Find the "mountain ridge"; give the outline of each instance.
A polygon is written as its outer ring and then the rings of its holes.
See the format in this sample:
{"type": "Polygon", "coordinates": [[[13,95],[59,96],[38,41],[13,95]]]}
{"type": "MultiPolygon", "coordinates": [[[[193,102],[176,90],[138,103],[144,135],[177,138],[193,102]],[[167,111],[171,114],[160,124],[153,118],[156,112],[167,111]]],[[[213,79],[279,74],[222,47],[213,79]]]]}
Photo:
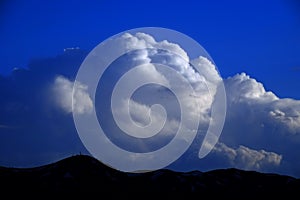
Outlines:
{"type": "Polygon", "coordinates": [[[0,167],[0,187],[2,191],[13,193],[17,192],[55,194],[64,193],[75,195],[85,193],[94,194],[92,193],[100,194],[108,192],[112,194],[126,194],[139,192],[150,193],[162,192],[165,193],[193,193],[211,195],[218,195],[237,196],[241,194],[248,194],[248,196],[255,196],[263,194],[272,195],[284,194],[287,195],[295,195],[299,196],[298,190],[300,190],[300,179],[288,176],[270,173],[264,173],[253,171],[247,171],[233,168],[223,169],[219,169],[203,172],[197,170],[186,172],[178,172],[166,169],[142,173],[126,173],[110,168],[94,158],[86,155],[77,155],[62,159],[54,163],[32,168],[16,168],[0,167]]]}

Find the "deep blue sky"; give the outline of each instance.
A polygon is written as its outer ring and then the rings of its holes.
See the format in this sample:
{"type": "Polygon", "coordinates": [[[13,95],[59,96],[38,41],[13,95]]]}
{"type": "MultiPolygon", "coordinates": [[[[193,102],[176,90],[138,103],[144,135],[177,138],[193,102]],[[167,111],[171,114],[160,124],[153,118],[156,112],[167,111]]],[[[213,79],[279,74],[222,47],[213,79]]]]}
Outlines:
{"type": "Polygon", "coordinates": [[[190,149],[174,166],[176,170],[205,169],[235,167],[294,175],[300,178],[300,77],[300,4],[297,0],[243,1],[219,1],[215,0],[203,1],[165,1],[161,0],[141,1],[123,1],[105,0],[91,1],[27,0],[2,0],[0,4],[0,166],[35,166],[51,162],[66,156],[87,152],[76,131],[70,111],[72,88],[75,75],[86,54],[100,43],[111,36],[127,30],[142,27],[163,27],[179,31],[198,41],[207,51],[213,59],[225,81],[228,104],[225,124],[218,146],[215,151],[204,159],[199,159],[197,153],[201,139],[197,139],[190,149]],[[270,93],[264,93],[263,88],[274,92],[280,98],[276,98],[270,93]],[[79,47],[82,49],[64,52],[64,48],[79,47]],[[14,67],[31,69],[13,71],[14,67]],[[282,99],[286,97],[294,98],[299,100],[282,99]],[[250,78],[244,74],[236,75],[244,71],[250,78]],[[262,82],[263,86],[258,84],[255,80],[262,82]]]}
{"type": "Polygon", "coordinates": [[[298,91],[300,87],[300,4],[293,0],[255,1],[164,1],[160,0],[142,1],[117,1],[111,0],[89,1],[41,1],[37,0],[21,1],[6,1],[0,2],[0,74],[8,75],[14,67],[26,67],[32,58],[52,57],[62,53],[64,48],[77,46],[86,50],[90,50],[103,40],[122,31],[135,28],[149,26],[158,26],[173,29],[188,35],[198,41],[208,52],[214,60],[224,78],[241,72],[245,72],[254,78],[263,83],[267,90],[271,90],[280,97],[289,97],[300,99],[300,95],[298,91]]]}

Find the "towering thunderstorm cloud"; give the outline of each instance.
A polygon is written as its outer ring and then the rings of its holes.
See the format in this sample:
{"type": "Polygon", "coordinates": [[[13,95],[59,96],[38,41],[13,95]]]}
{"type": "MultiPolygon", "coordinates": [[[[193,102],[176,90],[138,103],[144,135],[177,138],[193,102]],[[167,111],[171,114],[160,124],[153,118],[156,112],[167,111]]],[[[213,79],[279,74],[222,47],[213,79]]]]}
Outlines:
{"type": "MultiPolygon", "coordinates": [[[[79,49],[70,50],[55,58],[32,62],[28,70],[23,69],[15,70],[9,77],[0,77],[0,90],[1,94],[0,103],[0,165],[11,166],[28,166],[44,164],[80,152],[87,152],[78,137],[71,116],[95,112],[98,118],[103,120],[104,128],[110,132],[109,138],[122,147],[132,150],[121,140],[113,134],[117,125],[128,132],[132,132],[132,136],[142,138],[152,137],[153,129],[164,126],[157,142],[151,140],[143,145],[139,144],[134,150],[138,152],[147,152],[157,149],[166,144],[174,137],[172,133],[177,131],[180,126],[180,113],[179,104],[184,104],[187,110],[186,115],[187,119],[183,125],[187,127],[196,120],[198,124],[197,130],[190,130],[191,134],[195,131],[196,135],[189,148],[182,156],[167,168],[181,171],[195,169],[204,170],[228,167],[256,170],[264,172],[275,172],[300,177],[300,101],[288,98],[282,99],[269,91],[265,91],[264,86],[256,80],[243,73],[226,78],[222,78],[218,72],[215,65],[209,58],[202,56],[192,58],[181,45],[164,40],[160,41],[150,34],[140,33],[126,33],[115,39],[116,48],[139,49],[122,55],[108,68],[96,87],[96,93],[94,97],[89,94],[89,85],[82,82],[75,82],[75,75],[87,54],[79,49]],[[223,81],[227,96],[226,100],[227,110],[225,124],[219,141],[210,153],[204,159],[199,159],[199,149],[211,122],[211,108],[219,81],[223,81]],[[128,101],[116,100],[110,117],[101,115],[105,109],[111,109],[111,101],[105,100],[118,82],[118,78],[132,65],[142,66],[131,72],[137,79],[123,79],[128,85],[138,80],[151,80],[161,84],[148,84],[137,90],[128,101]],[[178,80],[177,73],[191,85],[193,92],[188,94],[185,87],[180,84],[175,84],[178,80]],[[179,103],[172,92],[163,86],[175,85],[177,93],[183,97],[179,103]],[[171,73],[153,63],[162,63],[171,67],[176,73],[171,73]],[[148,131],[140,132],[138,127],[153,127],[148,131]],[[164,110],[154,104],[164,105],[164,110]],[[118,125],[113,119],[118,118],[118,125]],[[195,66],[202,71],[196,71],[195,66]]],[[[187,137],[178,138],[177,145],[183,145],[191,140],[187,132],[187,137]]]]}

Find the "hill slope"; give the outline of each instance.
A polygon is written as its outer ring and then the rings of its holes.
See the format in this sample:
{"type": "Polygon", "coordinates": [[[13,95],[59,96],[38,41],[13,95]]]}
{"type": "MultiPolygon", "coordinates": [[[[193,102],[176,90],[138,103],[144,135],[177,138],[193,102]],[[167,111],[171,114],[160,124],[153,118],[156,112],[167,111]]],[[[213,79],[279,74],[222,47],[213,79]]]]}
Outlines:
{"type": "Polygon", "coordinates": [[[193,171],[189,172],[176,172],[164,169],[151,172],[138,174],[130,173],[124,173],[107,167],[97,160],[88,156],[81,155],[79,156],[73,156],[51,164],[35,168],[31,168],[25,169],[0,167],[0,185],[1,191],[11,193],[25,192],[26,193],[42,193],[47,194],[66,193],[75,195],[81,193],[100,193],[109,192],[112,194],[120,194],[142,192],[150,193],[159,192],[183,192],[216,195],[223,195],[238,196],[244,194],[248,196],[256,196],[262,194],[266,194],[274,196],[278,194],[283,194],[290,195],[295,194],[299,196],[298,191],[300,188],[300,180],[292,177],[273,174],[267,174],[250,171],[246,171],[235,169],[225,169],[206,172],[193,171]]]}

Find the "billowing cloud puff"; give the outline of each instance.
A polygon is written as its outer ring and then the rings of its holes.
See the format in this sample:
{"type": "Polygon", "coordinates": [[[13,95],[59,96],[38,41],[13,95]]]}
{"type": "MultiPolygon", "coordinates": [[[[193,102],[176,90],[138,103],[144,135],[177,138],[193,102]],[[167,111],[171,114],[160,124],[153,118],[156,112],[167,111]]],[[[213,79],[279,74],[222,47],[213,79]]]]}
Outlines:
{"type": "Polygon", "coordinates": [[[118,46],[120,46],[124,47],[129,50],[136,49],[154,48],[157,49],[166,49],[178,55],[182,58],[187,61],[189,60],[187,53],[177,44],[168,42],[169,41],[165,40],[157,42],[151,35],[139,32],[133,35],[129,33],[124,34],[120,37],[115,39],[114,43],[118,46]]]}
{"type": "MultiPolygon", "coordinates": [[[[249,140],[246,136],[243,141],[239,140],[238,142],[258,144],[263,143],[262,145],[267,143],[267,140],[271,140],[274,138],[281,138],[287,136],[294,140],[299,139],[300,129],[300,101],[286,98],[282,99],[279,98],[271,92],[266,92],[262,84],[251,78],[244,73],[228,78],[224,80],[228,99],[228,114],[227,121],[228,127],[232,125],[231,130],[225,129],[233,134],[243,135],[237,131],[241,131],[245,133],[252,132],[251,135],[256,135],[249,140]],[[238,126],[230,123],[232,121],[239,122],[238,126]],[[247,126],[247,130],[243,129],[247,126]]],[[[237,138],[242,138],[235,135],[232,139],[237,138]]],[[[272,142],[269,146],[273,146],[272,142]]]]}
{"type": "MultiPolygon", "coordinates": [[[[188,56],[186,52],[177,44],[172,43],[165,40],[161,41],[157,41],[150,35],[143,33],[129,34],[131,33],[126,33],[110,41],[116,49],[126,49],[129,53],[123,57],[124,62],[121,57],[119,64],[116,68],[115,72],[124,69],[124,63],[128,64],[129,63],[134,66],[142,65],[152,63],[159,63],[163,65],[169,66],[177,73],[170,73],[160,69],[156,66],[151,65],[137,73],[134,77],[141,80],[146,79],[142,77],[151,78],[153,82],[158,82],[162,79],[167,79],[174,90],[175,90],[184,95],[186,88],[183,84],[178,84],[178,80],[174,74],[179,73],[193,88],[194,92],[182,97],[182,103],[188,107],[190,112],[188,112],[191,120],[201,118],[201,123],[203,122],[207,123],[209,120],[209,110],[213,100],[213,97],[216,91],[216,84],[222,80],[217,71],[213,63],[208,59],[201,56],[192,60],[188,56]],[[199,74],[193,66],[199,67],[203,69],[199,74]]],[[[150,98],[145,95],[144,94],[144,99],[150,98]]],[[[133,80],[129,79],[127,82],[133,80]]]]}
{"type": "Polygon", "coordinates": [[[93,108],[93,103],[86,91],[87,90],[87,86],[80,83],[76,83],[76,88],[74,88],[74,97],[73,94],[73,89],[74,83],[62,76],[57,76],[54,81],[53,88],[52,87],[53,92],[53,96],[55,101],[58,106],[62,108],[65,112],[69,113],[74,112],[81,114],[87,112],[91,112],[93,108]],[[74,106],[71,106],[73,102],[74,106]]]}
{"type": "MultiPolygon", "coordinates": [[[[265,90],[262,84],[243,73],[224,79],[227,95],[228,113],[225,125],[220,142],[211,156],[215,154],[222,155],[228,159],[230,166],[246,169],[253,169],[266,171],[272,168],[280,169],[284,170],[287,165],[281,166],[283,160],[285,164],[291,162],[290,152],[288,143],[285,131],[294,135],[297,133],[299,125],[298,120],[298,109],[299,101],[288,99],[280,99],[273,93],[265,90]],[[284,147],[278,148],[279,142],[283,142],[284,147]],[[238,149],[231,148],[238,146],[238,149]]],[[[175,70],[191,84],[194,90],[193,94],[186,95],[179,101],[188,107],[189,113],[188,117],[191,121],[200,120],[200,125],[198,130],[200,135],[205,133],[210,117],[210,107],[217,89],[217,85],[222,80],[214,64],[207,58],[201,57],[191,60],[180,46],[167,42],[169,41],[158,42],[152,37],[146,34],[138,33],[134,35],[126,34],[116,39],[118,45],[126,46],[128,50],[138,48],[138,50],[128,54],[125,60],[135,65],[143,65],[145,67],[127,81],[129,85],[134,82],[134,78],[146,79],[151,78],[155,81],[171,85],[178,89],[179,93],[183,92],[187,88],[180,85],[175,77],[166,72],[149,63],[162,63],[170,67],[175,70]],[[162,48],[168,51],[160,51],[155,48],[162,48]],[[195,67],[200,70],[195,72],[195,67]],[[144,73],[150,69],[149,73],[144,73]]],[[[165,91],[159,88],[154,88],[155,92],[146,89],[142,94],[134,96],[134,101],[131,101],[133,110],[131,114],[131,119],[137,123],[141,123],[149,122],[148,114],[142,116],[142,113],[148,113],[150,109],[149,105],[143,103],[160,96],[152,94],[158,94],[162,95],[165,91]]],[[[178,120],[178,114],[174,111],[176,106],[167,98],[161,98],[159,102],[163,105],[171,105],[168,110],[169,117],[173,117],[178,120]]],[[[130,122],[126,112],[122,107],[118,107],[116,114],[127,127],[130,122]]],[[[197,140],[192,147],[196,153],[202,142],[197,140]]],[[[160,114],[153,118],[153,122],[158,122],[162,121],[160,114]]],[[[191,159],[190,162],[198,162],[196,157],[191,159]]],[[[131,130],[127,128],[126,130],[135,132],[131,126],[131,130]]],[[[295,146],[299,144],[292,139],[295,146]]],[[[152,134],[145,131],[146,136],[152,134]]],[[[128,107],[127,103],[122,106],[128,107]]]]}
{"type": "Polygon", "coordinates": [[[300,102],[292,99],[282,99],[279,101],[277,101],[272,104],[272,108],[269,112],[269,116],[271,121],[272,119],[274,123],[278,123],[282,125],[285,129],[287,129],[286,133],[289,134],[294,134],[298,136],[299,138],[300,130],[300,102]]]}
{"type": "Polygon", "coordinates": [[[241,169],[250,170],[257,170],[259,171],[264,170],[271,166],[276,166],[280,165],[282,158],[282,156],[277,154],[273,152],[268,152],[264,150],[261,150],[257,151],[241,145],[237,148],[236,149],[229,147],[222,143],[218,143],[215,147],[213,153],[220,154],[219,156],[222,156],[229,161],[230,165],[241,169]]]}
{"type": "MultiPolygon", "coordinates": [[[[112,62],[100,79],[98,85],[95,103],[96,110],[102,128],[108,136],[116,140],[121,140],[122,145],[125,139],[129,140],[127,135],[138,137],[136,144],[127,144],[127,148],[134,152],[144,152],[148,149],[155,150],[159,149],[150,147],[149,142],[153,146],[157,146],[163,142],[166,144],[174,137],[178,144],[176,148],[185,144],[191,143],[195,135],[201,132],[202,136],[207,128],[207,124],[210,119],[210,107],[213,101],[217,85],[222,80],[212,62],[207,58],[201,56],[191,61],[184,50],[179,45],[171,43],[167,41],[156,41],[152,36],[141,33],[133,34],[125,34],[111,41],[116,49],[126,48],[127,52],[112,62]],[[204,66],[205,70],[198,72],[195,68],[204,66]],[[148,125],[141,129],[141,124],[145,124],[145,122],[149,122],[149,127],[148,125]],[[158,144],[153,144],[154,138],[159,138],[158,144]],[[134,151],[134,147],[143,149],[134,151]],[[147,138],[143,142],[141,138],[147,138]],[[157,137],[153,137],[157,133],[157,137]],[[119,127],[115,128],[117,124],[119,127]]],[[[92,66],[97,66],[98,61],[92,60],[88,63],[92,66]]],[[[175,157],[174,154],[170,153],[165,156],[175,157]]],[[[91,55],[98,53],[96,47],[95,52],[91,52],[91,55]]]]}
{"type": "Polygon", "coordinates": [[[229,78],[225,79],[227,92],[228,94],[229,92],[228,99],[231,102],[243,102],[251,103],[251,101],[255,102],[259,102],[266,103],[273,101],[278,100],[278,96],[277,98],[272,92],[266,91],[265,90],[262,84],[262,83],[257,82],[255,79],[251,78],[247,75],[245,73],[241,73],[229,78]]]}
{"type": "MultiPolygon", "coordinates": [[[[276,152],[280,157],[281,163],[274,165],[277,171],[283,173],[287,171],[292,175],[299,173],[298,169],[300,166],[298,161],[300,158],[296,150],[300,144],[299,136],[300,130],[300,101],[286,98],[282,99],[279,98],[273,93],[264,89],[263,85],[244,73],[241,73],[223,80],[224,82],[227,94],[227,115],[225,125],[221,136],[220,141],[229,147],[236,146],[241,146],[252,149],[259,152],[263,150],[267,152],[276,152]]],[[[266,165],[259,165],[261,170],[266,170],[270,167],[266,165]]],[[[237,166],[233,161],[232,166],[237,166]]]]}

